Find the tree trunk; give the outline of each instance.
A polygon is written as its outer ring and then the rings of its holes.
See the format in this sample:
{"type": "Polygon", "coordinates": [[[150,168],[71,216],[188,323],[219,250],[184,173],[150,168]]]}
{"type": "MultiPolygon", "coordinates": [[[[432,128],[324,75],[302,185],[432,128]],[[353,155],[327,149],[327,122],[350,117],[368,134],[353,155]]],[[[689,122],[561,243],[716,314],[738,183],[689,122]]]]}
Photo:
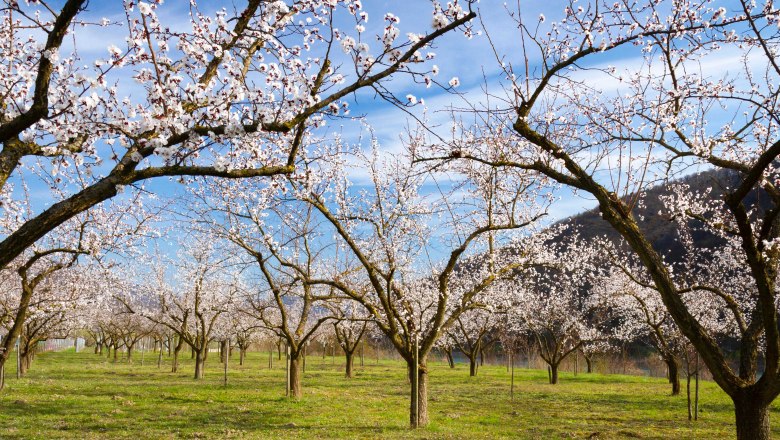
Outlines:
{"type": "Polygon", "coordinates": [[[591,357],[587,356],[584,356],[585,362],[586,360],[587,369],[587,373],[592,373],[593,371],[593,366],[591,357]]]}
{"type": "Polygon", "coordinates": [[[691,398],[691,389],[690,385],[691,381],[691,375],[688,371],[686,384],[687,406],[688,420],[691,421],[693,417],[692,411],[691,398]]]}
{"type": "Polygon", "coordinates": [[[30,369],[36,354],[37,342],[28,342],[28,344],[25,344],[21,353],[22,356],[21,361],[21,373],[23,376],[27,374],[30,369]]]}
{"type": "MultiPolygon", "coordinates": [[[[32,288],[26,288],[24,283],[22,283],[22,293],[15,317],[11,327],[2,340],[2,350],[0,350],[0,368],[4,368],[5,363],[10,355],[14,345],[22,330],[24,322],[26,319],[28,309],[33,292],[32,288]]],[[[0,385],[0,390],[4,385],[4,380],[0,385]]]]}
{"type": "Polygon", "coordinates": [[[244,365],[244,361],[246,352],[246,348],[242,347],[240,347],[240,354],[239,361],[239,365],[242,366],[244,365]]]}
{"type": "Polygon", "coordinates": [[[429,423],[428,408],[428,397],[427,393],[428,385],[427,359],[421,358],[419,368],[417,381],[415,384],[414,375],[414,362],[408,362],[409,379],[411,383],[410,404],[410,428],[426,427],[429,423]],[[419,414],[419,418],[415,417],[419,414]]]}
{"type": "Polygon", "coordinates": [[[679,369],[677,361],[673,356],[665,358],[665,362],[668,368],[668,379],[672,386],[672,395],[679,395],[680,391],[679,369]]]}
{"type": "Polygon", "coordinates": [[[345,377],[348,378],[353,378],[353,364],[354,358],[353,353],[345,350],[346,358],[345,377]]]}
{"type": "Polygon", "coordinates": [[[178,372],[179,362],[179,354],[182,348],[183,344],[183,339],[179,338],[173,352],[172,371],[170,372],[174,373],[178,372]]]}
{"type": "Polygon", "coordinates": [[[477,366],[478,368],[477,361],[477,355],[475,354],[469,357],[469,368],[470,376],[473,377],[477,375],[477,366]]]}
{"type": "Polygon", "coordinates": [[[299,354],[291,354],[290,359],[290,368],[289,372],[290,380],[290,395],[292,398],[299,399],[302,397],[302,381],[301,360],[299,354]]]}
{"type": "Polygon", "coordinates": [[[737,440],[767,440],[771,439],[769,418],[768,405],[751,393],[739,398],[733,398],[735,409],[737,440]]]}
{"type": "Polygon", "coordinates": [[[452,355],[452,350],[450,349],[445,350],[445,351],[448,363],[450,368],[455,368],[455,364],[454,359],[452,355]]]}
{"type": "Polygon", "coordinates": [[[132,363],[132,351],[133,347],[132,345],[128,345],[127,348],[127,361],[128,363],[132,363]]]}
{"type": "Polygon", "coordinates": [[[203,379],[204,375],[205,365],[205,357],[206,357],[204,352],[207,350],[207,346],[195,351],[196,357],[194,378],[195,380],[203,379]]]}
{"type": "Polygon", "coordinates": [[[558,372],[559,364],[555,363],[550,365],[550,384],[557,384],[558,382],[558,372]]]}
{"type": "Polygon", "coordinates": [[[30,364],[30,355],[26,353],[22,354],[21,355],[21,360],[19,364],[20,369],[19,374],[20,377],[24,377],[26,374],[29,368],[30,364]]]}

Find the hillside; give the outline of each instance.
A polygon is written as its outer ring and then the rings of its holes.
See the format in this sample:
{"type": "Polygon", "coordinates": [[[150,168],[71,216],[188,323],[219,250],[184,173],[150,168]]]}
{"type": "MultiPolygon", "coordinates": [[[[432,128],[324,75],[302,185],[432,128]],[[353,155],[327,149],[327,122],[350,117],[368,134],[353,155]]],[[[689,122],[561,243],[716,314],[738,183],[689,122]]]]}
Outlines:
{"type": "MultiPolygon", "coordinates": [[[[635,208],[634,214],[638,221],[640,227],[648,239],[657,250],[672,260],[681,255],[683,250],[678,240],[675,224],[668,218],[658,214],[663,208],[660,198],[670,193],[668,186],[664,184],[653,187],[645,192],[642,196],[644,204],[635,208]]],[[[574,227],[585,240],[600,236],[605,236],[615,242],[620,241],[620,235],[600,216],[599,209],[595,208],[563,220],[557,224],[567,224],[574,227]]],[[[694,187],[712,187],[718,195],[722,193],[719,189],[733,186],[737,178],[736,174],[726,171],[716,171],[712,170],[688,176],[680,180],[694,187]]],[[[693,236],[697,247],[711,247],[719,245],[719,239],[713,235],[700,231],[693,236]]],[[[756,203],[756,192],[747,201],[749,205],[756,203]]],[[[565,238],[561,234],[560,239],[565,238]]]]}

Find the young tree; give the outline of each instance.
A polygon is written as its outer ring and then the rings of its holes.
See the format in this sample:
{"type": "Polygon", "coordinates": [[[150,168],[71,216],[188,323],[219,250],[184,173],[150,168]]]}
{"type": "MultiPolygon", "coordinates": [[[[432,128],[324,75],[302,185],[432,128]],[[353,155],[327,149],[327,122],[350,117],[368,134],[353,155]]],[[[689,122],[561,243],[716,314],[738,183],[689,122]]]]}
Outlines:
{"type": "Polygon", "coordinates": [[[242,261],[248,273],[256,276],[250,281],[255,285],[246,292],[247,306],[242,309],[256,319],[259,326],[277,335],[280,343],[284,341],[289,359],[289,395],[297,399],[303,396],[302,381],[303,357],[306,345],[316,334],[319,327],[331,318],[326,303],[335,297],[335,291],[324,286],[310,284],[308,280],[327,254],[328,247],[320,247],[318,227],[313,215],[313,208],[300,204],[284,203],[285,194],[277,194],[277,185],[263,183],[222,181],[210,184],[193,192],[200,205],[191,207],[201,222],[204,231],[231,244],[244,257],[242,261]]]}
{"type": "Polygon", "coordinates": [[[666,365],[667,369],[667,376],[672,387],[672,396],[680,393],[679,364],[679,358],[687,342],[669,315],[656,290],[636,284],[623,272],[619,270],[613,270],[611,274],[594,289],[594,300],[602,302],[602,306],[608,309],[618,321],[616,333],[622,335],[621,341],[629,342],[640,338],[643,340],[648,339],[666,365]]]}
{"type": "Polygon", "coordinates": [[[223,315],[231,311],[242,288],[240,284],[240,274],[234,270],[235,261],[231,255],[216,247],[209,237],[195,236],[184,242],[175,263],[176,271],[173,275],[173,282],[168,282],[164,272],[158,274],[157,279],[139,287],[137,293],[118,297],[128,312],[138,314],[157,324],[167,327],[178,336],[179,340],[174,356],[174,372],[178,369],[178,354],[182,341],[192,348],[195,359],[194,379],[200,379],[204,377],[209,344],[214,340],[220,328],[223,315]]]}
{"type": "MultiPolygon", "coordinates": [[[[495,332],[497,321],[494,311],[483,308],[475,308],[459,316],[453,328],[448,334],[450,338],[458,348],[469,360],[469,373],[472,377],[477,375],[479,363],[479,359],[485,347],[489,346],[497,340],[495,332]]],[[[449,355],[451,360],[451,352],[449,355]]]]}
{"type": "Polygon", "coordinates": [[[334,318],[333,328],[336,339],[339,345],[344,352],[345,356],[345,377],[349,379],[353,378],[354,360],[355,353],[362,341],[370,324],[370,317],[367,317],[364,309],[357,303],[352,300],[343,300],[341,301],[331,301],[329,307],[334,318]]]}
{"type": "MultiPolygon", "coordinates": [[[[342,261],[337,268],[317,274],[310,282],[332,287],[361,304],[407,364],[410,375],[410,423],[413,428],[428,424],[428,356],[440,338],[456,324],[459,316],[490,299],[489,287],[496,280],[545,257],[547,252],[536,247],[540,242],[531,239],[517,243],[518,252],[477,258],[468,257],[492,249],[492,235],[503,232],[500,243],[509,243],[509,232],[530,228],[543,213],[545,205],[538,205],[532,177],[524,173],[515,173],[505,178],[528,184],[524,190],[504,191],[507,183],[478,166],[469,166],[452,171],[472,178],[466,183],[452,183],[451,190],[443,190],[444,181],[458,181],[441,169],[431,170],[411,165],[409,153],[387,158],[380,157],[375,143],[370,154],[356,152],[356,166],[368,172],[368,184],[354,191],[350,191],[349,167],[336,161],[323,169],[312,170],[307,181],[293,183],[296,196],[316,209],[334,234],[342,261]],[[441,255],[442,263],[430,257],[433,247],[450,249],[441,255]],[[486,258],[494,263],[481,264],[486,258]],[[356,286],[368,286],[368,291],[356,286]]],[[[413,137],[408,148],[413,149],[425,139],[413,137]]]]}
{"type": "Polygon", "coordinates": [[[246,355],[251,345],[259,341],[260,337],[259,330],[260,327],[256,320],[249,315],[242,309],[232,311],[228,317],[228,323],[226,327],[239,350],[239,365],[243,367],[246,355]]]}
{"type": "Polygon", "coordinates": [[[561,362],[585,344],[594,342],[605,338],[598,323],[594,323],[589,317],[592,311],[587,306],[587,299],[584,292],[589,276],[595,271],[592,263],[593,247],[578,239],[575,233],[571,233],[573,237],[560,243],[546,244],[558,254],[555,264],[540,269],[514,282],[506,282],[503,288],[510,291],[511,304],[507,309],[508,319],[517,332],[528,332],[535,342],[540,356],[549,366],[549,380],[551,384],[558,384],[558,373],[561,362]]]}

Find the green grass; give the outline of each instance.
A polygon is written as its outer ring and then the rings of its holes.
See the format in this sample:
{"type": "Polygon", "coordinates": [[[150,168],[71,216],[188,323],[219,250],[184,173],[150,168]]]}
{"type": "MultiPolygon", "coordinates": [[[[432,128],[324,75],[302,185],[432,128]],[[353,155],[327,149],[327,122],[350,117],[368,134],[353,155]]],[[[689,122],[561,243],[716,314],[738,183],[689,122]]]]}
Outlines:
{"type": "MultiPolygon", "coordinates": [[[[304,399],[295,402],[284,398],[284,369],[267,370],[267,354],[251,354],[244,367],[238,367],[237,356],[232,359],[228,388],[222,386],[222,370],[215,353],[210,356],[205,379],[196,383],[191,377],[193,365],[186,355],[180,373],[170,374],[167,359],[160,371],[149,354],[143,367],[138,353],[133,365],[114,363],[93,354],[68,352],[39,354],[28,376],[16,381],[13,364],[8,367],[6,389],[0,393],[0,439],[31,438],[130,438],[134,439],[163,438],[375,438],[466,439],[518,438],[539,439],[568,438],[686,438],[707,439],[734,438],[733,409],[729,399],[711,382],[702,383],[700,421],[688,423],[685,396],[669,397],[670,386],[662,379],[630,376],[562,373],[560,385],[547,385],[545,371],[516,369],[515,401],[509,399],[509,376],[503,366],[484,366],[477,378],[468,377],[468,365],[459,365],[454,371],[439,362],[430,364],[430,426],[411,432],[407,427],[407,391],[404,363],[366,359],[366,367],[357,367],[357,376],[351,380],[343,379],[342,360],[310,356],[304,378],[304,399]]],[[[771,413],[774,435],[780,434],[780,418],[775,407],[771,413]]]]}

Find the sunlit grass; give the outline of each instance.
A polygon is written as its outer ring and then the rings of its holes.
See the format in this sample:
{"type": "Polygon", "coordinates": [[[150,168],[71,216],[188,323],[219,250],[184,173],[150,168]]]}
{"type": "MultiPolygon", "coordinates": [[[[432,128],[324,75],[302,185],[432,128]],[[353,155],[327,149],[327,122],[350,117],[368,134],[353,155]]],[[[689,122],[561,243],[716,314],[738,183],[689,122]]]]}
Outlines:
{"type": "MultiPolygon", "coordinates": [[[[469,378],[467,364],[452,370],[442,363],[431,364],[430,427],[412,432],[407,427],[407,388],[404,364],[390,360],[367,360],[351,381],[343,377],[343,360],[310,356],[304,378],[304,399],[292,402],[284,397],[284,363],[276,362],[274,370],[268,370],[268,354],[250,354],[244,366],[239,368],[236,355],[231,361],[228,387],[223,387],[222,368],[215,353],[210,356],[205,380],[197,382],[191,378],[193,364],[186,355],[180,373],[170,374],[167,358],[159,371],[149,353],[141,367],[139,353],[131,366],[124,362],[115,363],[93,354],[68,352],[39,354],[28,377],[16,381],[13,364],[8,368],[6,389],[0,395],[0,438],[137,438],[313,438],[527,438],[531,439],[570,438],[689,438],[706,439],[734,437],[733,412],[730,400],[711,382],[702,383],[700,421],[688,423],[685,396],[669,397],[670,386],[662,379],[630,376],[562,373],[560,385],[548,385],[546,371],[515,370],[515,401],[509,399],[509,376],[504,366],[483,366],[478,377],[469,378]]],[[[773,408],[772,421],[774,434],[780,434],[780,417],[773,408]]]]}

